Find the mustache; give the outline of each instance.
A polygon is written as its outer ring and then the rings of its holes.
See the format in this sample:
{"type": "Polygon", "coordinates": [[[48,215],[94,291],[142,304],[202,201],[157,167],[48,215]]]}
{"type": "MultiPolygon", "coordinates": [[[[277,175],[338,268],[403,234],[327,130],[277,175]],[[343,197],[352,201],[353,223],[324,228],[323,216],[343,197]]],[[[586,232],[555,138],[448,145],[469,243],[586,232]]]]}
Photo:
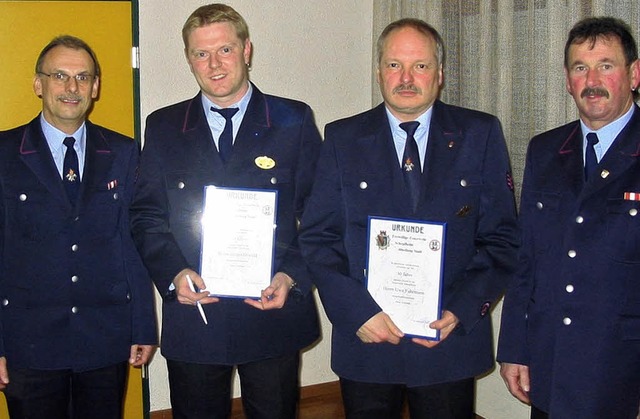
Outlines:
{"type": "Polygon", "coordinates": [[[586,87],[581,93],[581,98],[583,98],[587,96],[602,96],[608,98],[609,98],[609,92],[605,89],[597,87],[591,88],[586,87]]]}
{"type": "Polygon", "coordinates": [[[393,89],[392,93],[396,93],[404,91],[410,91],[416,93],[420,93],[420,89],[415,86],[416,85],[410,84],[402,84],[400,85],[399,85],[393,89]]]}
{"type": "Polygon", "coordinates": [[[72,94],[69,94],[65,95],[57,96],[58,100],[67,101],[82,101],[82,96],[72,94]]]}

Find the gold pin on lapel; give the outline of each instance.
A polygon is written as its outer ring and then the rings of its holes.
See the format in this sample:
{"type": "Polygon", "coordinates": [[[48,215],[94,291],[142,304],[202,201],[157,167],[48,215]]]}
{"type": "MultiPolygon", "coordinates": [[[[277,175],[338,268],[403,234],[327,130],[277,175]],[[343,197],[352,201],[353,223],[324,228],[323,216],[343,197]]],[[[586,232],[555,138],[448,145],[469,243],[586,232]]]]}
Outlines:
{"type": "Polygon", "coordinates": [[[261,169],[267,170],[272,168],[275,167],[276,163],[273,159],[267,156],[259,156],[254,160],[257,167],[261,169]]]}

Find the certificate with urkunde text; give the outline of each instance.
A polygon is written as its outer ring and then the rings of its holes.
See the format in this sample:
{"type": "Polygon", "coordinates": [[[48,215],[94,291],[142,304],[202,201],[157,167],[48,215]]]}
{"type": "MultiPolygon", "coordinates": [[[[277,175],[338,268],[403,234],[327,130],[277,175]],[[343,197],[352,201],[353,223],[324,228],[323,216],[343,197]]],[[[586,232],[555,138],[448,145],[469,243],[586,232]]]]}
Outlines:
{"type": "Polygon", "coordinates": [[[435,340],[439,340],[439,331],[429,328],[430,323],[440,318],[441,304],[441,287],[443,271],[445,232],[446,224],[409,220],[369,217],[367,276],[367,287],[369,292],[381,308],[406,335],[435,340]]]}
{"type": "Polygon", "coordinates": [[[227,188],[207,186],[205,188],[202,224],[201,275],[206,285],[206,289],[211,295],[233,297],[260,297],[261,291],[271,283],[274,253],[277,195],[277,191],[227,188]]]}

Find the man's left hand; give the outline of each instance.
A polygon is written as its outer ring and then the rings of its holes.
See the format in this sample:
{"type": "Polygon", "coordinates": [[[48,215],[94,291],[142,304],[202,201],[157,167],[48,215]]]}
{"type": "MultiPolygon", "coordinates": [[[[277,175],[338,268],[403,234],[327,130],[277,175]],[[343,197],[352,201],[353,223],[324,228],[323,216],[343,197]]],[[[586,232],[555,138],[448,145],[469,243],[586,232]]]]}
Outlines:
{"type": "Polygon", "coordinates": [[[156,345],[141,345],[135,344],[131,346],[129,364],[135,367],[139,367],[149,362],[151,356],[156,349],[156,345]]]}
{"type": "Polygon", "coordinates": [[[459,320],[452,312],[446,310],[443,311],[442,318],[433,322],[428,326],[432,329],[440,330],[440,341],[431,341],[426,339],[418,338],[412,338],[412,341],[417,344],[424,346],[428,348],[432,348],[436,346],[441,342],[445,340],[453,330],[458,326],[459,320]]]}
{"type": "Polygon", "coordinates": [[[264,310],[279,309],[283,307],[287,299],[289,292],[294,284],[293,280],[288,274],[281,272],[277,272],[274,276],[269,287],[262,290],[260,299],[258,300],[248,298],[243,301],[256,309],[264,310]]]}

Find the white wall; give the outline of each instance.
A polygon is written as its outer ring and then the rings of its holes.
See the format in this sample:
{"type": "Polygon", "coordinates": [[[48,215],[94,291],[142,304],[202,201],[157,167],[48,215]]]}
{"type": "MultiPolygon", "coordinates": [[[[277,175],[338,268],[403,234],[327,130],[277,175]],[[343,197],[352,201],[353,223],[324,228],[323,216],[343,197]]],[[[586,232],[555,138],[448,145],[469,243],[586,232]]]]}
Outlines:
{"type": "MultiPolygon", "coordinates": [[[[318,127],[322,131],[325,124],[335,119],[357,113],[370,107],[371,78],[370,74],[372,29],[372,3],[368,0],[272,0],[268,1],[234,0],[225,2],[242,14],[249,26],[254,52],[250,77],[262,91],[304,101],[314,109],[318,127]]],[[[198,88],[184,58],[181,31],[182,25],[191,12],[207,2],[191,0],[172,1],[162,0],[139,0],[140,15],[141,83],[141,110],[143,121],[154,109],[195,96],[198,88]]],[[[307,385],[336,380],[329,367],[330,349],[330,325],[323,315],[323,340],[303,355],[302,384],[307,385]]],[[[150,366],[151,412],[170,408],[165,360],[158,352],[150,366]]]]}
{"type": "MultiPolygon", "coordinates": [[[[372,34],[372,0],[274,0],[268,1],[234,0],[227,2],[245,17],[249,25],[254,51],[251,79],[265,92],[302,100],[314,109],[317,123],[322,133],[324,125],[333,120],[360,112],[371,107],[371,78],[372,42],[379,34],[372,34]]],[[[207,2],[191,0],[172,1],[162,0],[139,0],[140,12],[141,84],[141,110],[143,119],[155,109],[193,96],[199,91],[185,60],[180,32],[185,19],[193,10],[207,2]]],[[[528,419],[528,408],[515,400],[508,393],[496,371],[478,382],[477,413],[488,419],[528,419]]],[[[330,369],[330,325],[322,312],[323,340],[303,355],[302,386],[336,380],[330,369]]],[[[151,412],[170,408],[166,366],[162,357],[158,352],[150,366],[151,412]]],[[[495,310],[494,321],[496,328],[499,323],[499,310],[495,310]]]]}

